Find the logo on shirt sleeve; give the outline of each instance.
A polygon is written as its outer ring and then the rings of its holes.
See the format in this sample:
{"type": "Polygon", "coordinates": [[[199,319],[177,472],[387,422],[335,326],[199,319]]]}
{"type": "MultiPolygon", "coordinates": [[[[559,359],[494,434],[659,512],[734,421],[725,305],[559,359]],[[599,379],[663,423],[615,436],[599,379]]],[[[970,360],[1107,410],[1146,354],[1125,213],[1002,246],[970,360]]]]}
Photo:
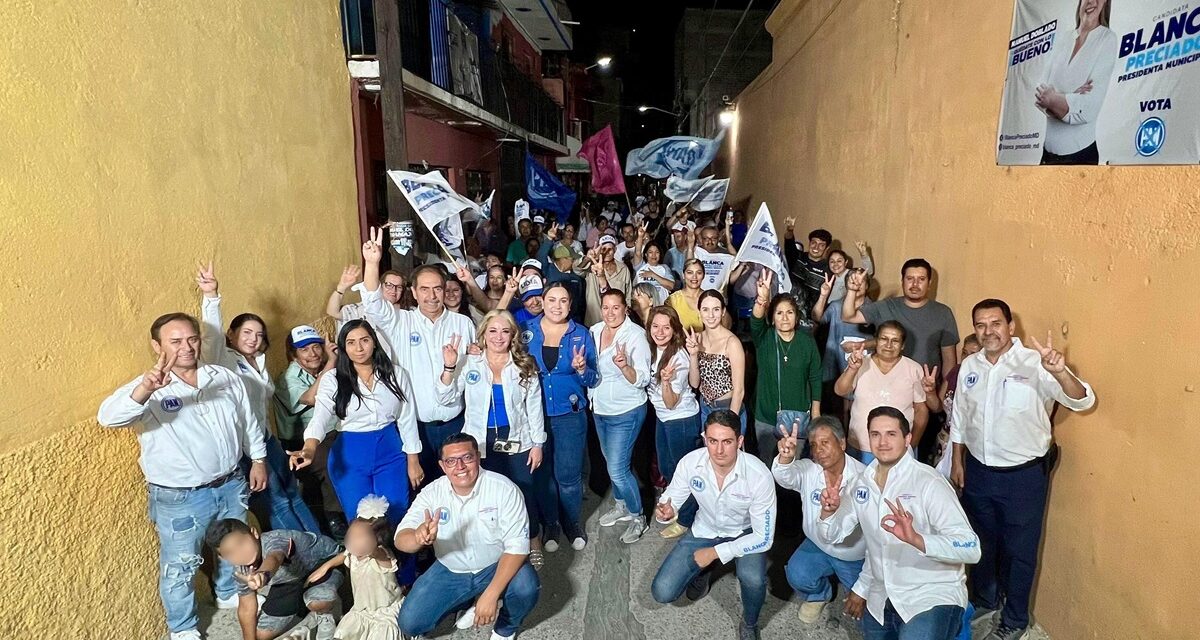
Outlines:
{"type": "Polygon", "coordinates": [[[522,344],[528,345],[532,341],[533,337],[533,330],[526,330],[521,333],[520,337],[522,344]]]}
{"type": "Polygon", "coordinates": [[[699,476],[693,476],[690,480],[690,485],[693,490],[697,492],[702,492],[705,487],[705,482],[703,478],[699,476]]]}
{"type": "Polygon", "coordinates": [[[474,384],[478,383],[481,379],[481,374],[477,371],[469,371],[466,376],[466,380],[468,384],[474,384]]]}
{"type": "Polygon", "coordinates": [[[183,405],[182,401],[179,397],[173,396],[164,397],[160,402],[160,406],[162,410],[171,413],[176,413],[180,411],[183,405]]]}
{"type": "Polygon", "coordinates": [[[815,488],[810,495],[810,500],[813,505],[820,505],[820,500],[821,490],[815,488]]]}
{"type": "Polygon", "coordinates": [[[855,491],[855,499],[858,504],[866,504],[869,498],[869,494],[867,489],[859,487],[855,491]]]}
{"type": "Polygon", "coordinates": [[[419,346],[422,340],[421,335],[417,332],[412,332],[409,337],[410,346],[419,346]]]}
{"type": "Polygon", "coordinates": [[[967,388],[972,388],[978,382],[979,378],[978,374],[975,372],[971,372],[965,377],[964,382],[967,388]]]}
{"type": "Polygon", "coordinates": [[[444,524],[448,523],[450,514],[449,513],[449,509],[445,508],[440,508],[438,514],[439,524],[444,524]]]}

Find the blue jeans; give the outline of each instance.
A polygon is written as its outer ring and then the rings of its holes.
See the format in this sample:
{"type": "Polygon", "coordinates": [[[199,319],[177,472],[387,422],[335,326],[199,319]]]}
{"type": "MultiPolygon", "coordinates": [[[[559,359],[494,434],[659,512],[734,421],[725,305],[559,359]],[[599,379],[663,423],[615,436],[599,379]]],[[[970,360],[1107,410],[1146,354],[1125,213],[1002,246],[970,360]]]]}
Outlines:
{"type": "MultiPolygon", "coordinates": [[[[726,407],[715,406],[711,405],[702,398],[699,403],[700,409],[700,430],[702,434],[705,425],[710,414],[718,410],[726,407]]],[[[740,434],[745,435],[747,423],[747,414],[744,405],[739,412],[740,423],[741,429],[740,434]]]]}
{"type": "Polygon", "coordinates": [[[582,520],[582,470],[587,442],[587,419],[584,410],[549,417],[553,452],[552,457],[553,474],[557,490],[557,499],[562,511],[564,532],[568,539],[585,536],[582,520]]]}
{"type": "MultiPolygon", "coordinates": [[[[268,475],[268,484],[266,489],[251,496],[250,507],[260,521],[260,526],[265,529],[294,530],[320,534],[320,526],[303,500],[300,486],[289,467],[289,460],[278,439],[271,435],[266,441],[266,464],[268,475]]],[[[243,473],[248,474],[251,461],[243,456],[242,463],[243,473]]]]}
{"type": "MultiPolygon", "coordinates": [[[[160,547],[159,576],[159,594],[164,607],[169,631],[174,632],[198,628],[198,619],[194,595],[193,579],[196,571],[203,561],[201,556],[202,542],[207,527],[216,520],[231,518],[246,522],[249,488],[244,478],[239,474],[221,486],[195,489],[172,489],[149,484],[148,514],[155,527],[160,547]]],[[[215,591],[218,598],[227,598],[236,594],[232,565],[220,559],[214,573],[215,591]]]]}
{"type": "MultiPolygon", "coordinates": [[[[656,420],[656,446],[659,470],[668,483],[671,481],[680,460],[683,456],[702,446],[699,413],[690,417],[666,421],[656,420]]],[[[689,527],[693,524],[698,507],[694,498],[689,496],[678,512],[677,521],[680,525],[689,527]]]]}
{"type": "MultiPolygon", "coordinates": [[[[651,589],[653,598],[663,604],[674,602],[682,595],[690,582],[701,574],[702,570],[695,562],[693,556],[696,550],[713,547],[737,538],[698,538],[689,530],[680,539],[664,560],[653,581],[651,589]]],[[[767,586],[767,558],[765,553],[751,553],[735,560],[736,572],[740,585],[744,621],[748,626],[757,627],[760,612],[765,601],[767,586]]],[[[718,559],[709,569],[718,563],[718,559]]]]}
{"type": "MultiPolygon", "coordinates": [[[[330,448],[328,459],[328,473],[348,521],[352,521],[356,516],[359,503],[365,496],[372,494],[388,498],[387,519],[392,526],[398,525],[409,505],[409,484],[407,456],[402,449],[402,441],[394,423],[377,430],[368,432],[342,432],[330,448]]],[[[411,556],[401,555],[397,579],[401,585],[412,584],[415,577],[415,564],[411,556]]]]}
{"type": "MultiPolygon", "coordinates": [[[[430,633],[447,614],[473,602],[490,584],[496,572],[496,563],[477,573],[453,573],[438,560],[417,579],[401,607],[398,618],[399,628],[408,638],[430,633]]],[[[502,596],[503,604],[500,608],[494,626],[494,633],[507,637],[518,632],[522,622],[536,604],[540,590],[540,582],[536,572],[527,561],[508,583],[502,596]]]]}
{"type": "Polygon", "coordinates": [[[864,640],[956,640],[963,622],[964,607],[952,605],[940,605],[919,614],[905,623],[888,600],[885,609],[883,622],[877,621],[869,611],[865,611],[862,619],[864,635],[864,640]]]}
{"type": "Polygon", "coordinates": [[[618,504],[623,504],[628,511],[636,516],[642,515],[642,506],[639,486],[631,468],[632,451],[646,416],[647,405],[643,404],[637,408],[622,414],[614,416],[594,415],[598,435],[610,478],[612,482],[614,496],[618,504]]]}
{"type": "Polygon", "coordinates": [[[807,601],[816,602],[826,602],[831,600],[833,595],[828,576],[836,574],[839,581],[848,592],[857,581],[865,560],[850,561],[837,559],[824,552],[810,539],[806,539],[791,556],[785,568],[785,573],[790,586],[807,601]]]}
{"type": "MultiPolygon", "coordinates": [[[[464,418],[461,414],[452,419],[442,422],[418,422],[418,430],[422,445],[422,450],[419,456],[420,461],[425,477],[423,486],[444,475],[439,465],[441,446],[447,437],[460,433],[464,425],[464,418]]],[[[357,505],[348,505],[342,501],[343,506],[348,512],[355,509],[357,505]]]]}

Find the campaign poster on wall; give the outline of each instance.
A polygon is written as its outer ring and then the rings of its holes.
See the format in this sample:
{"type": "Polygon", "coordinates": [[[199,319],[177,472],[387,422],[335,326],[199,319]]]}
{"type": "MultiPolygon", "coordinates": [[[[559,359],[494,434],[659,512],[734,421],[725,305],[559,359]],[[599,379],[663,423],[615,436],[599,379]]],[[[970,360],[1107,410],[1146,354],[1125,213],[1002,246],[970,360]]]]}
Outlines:
{"type": "Polygon", "coordinates": [[[1016,0],[998,135],[997,163],[1003,165],[1070,164],[1200,164],[1200,0],[1016,0]]]}

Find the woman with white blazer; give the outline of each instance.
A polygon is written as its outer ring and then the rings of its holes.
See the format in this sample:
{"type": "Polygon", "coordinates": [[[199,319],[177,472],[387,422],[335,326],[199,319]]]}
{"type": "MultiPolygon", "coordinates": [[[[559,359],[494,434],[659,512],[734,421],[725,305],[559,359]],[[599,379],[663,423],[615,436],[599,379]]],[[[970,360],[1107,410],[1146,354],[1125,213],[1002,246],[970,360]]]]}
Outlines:
{"type": "Polygon", "coordinates": [[[531,544],[530,563],[538,570],[544,564],[539,517],[541,504],[557,506],[557,500],[549,501],[545,493],[548,484],[538,471],[543,461],[543,448],[547,439],[544,422],[542,389],[536,363],[518,337],[520,333],[514,316],[506,310],[498,309],[486,313],[476,332],[475,342],[468,346],[466,357],[459,361],[460,336],[453,336],[443,350],[444,368],[437,382],[437,392],[442,403],[451,404],[462,396],[465,405],[463,433],[473,436],[479,444],[483,468],[503,475],[513,481],[521,490],[529,519],[531,544]]]}

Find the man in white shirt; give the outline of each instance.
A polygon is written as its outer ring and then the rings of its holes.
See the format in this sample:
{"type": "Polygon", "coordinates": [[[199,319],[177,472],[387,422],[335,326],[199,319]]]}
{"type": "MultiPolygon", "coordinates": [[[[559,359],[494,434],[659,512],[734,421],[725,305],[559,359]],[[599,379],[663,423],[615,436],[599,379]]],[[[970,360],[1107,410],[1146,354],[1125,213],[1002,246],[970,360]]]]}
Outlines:
{"type": "Polygon", "coordinates": [[[710,414],[705,424],[704,447],[684,456],[656,508],[656,518],[663,523],[669,522],[690,496],[695,498],[699,508],[694,524],[682,537],[663,562],[652,584],[652,595],[658,603],[671,603],[685,593],[693,602],[707,594],[711,574],[707,569],[718,560],[725,564],[736,560],[736,572],[741,588],[743,619],[739,627],[739,640],[755,640],[759,638],[758,621],[767,591],[767,552],[773,544],[777,510],[775,484],[769,469],[757,458],[741,451],[743,440],[740,418],[730,410],[717,410],[710,414]]]}
{"type": "Polygon", "coordinates": [[[800,433],[798,425],[793,425],[789,431],[780,425],[784,437],[778,441],[779,451],[772,466],[772,473],[779,486],[798,492],[803,498],[803,528],[805,540],[788,561],[785,571],[789,583],[805,601],[798,612],[800,620],[808,624],[817,623],[833,592],[827,576],[836,575],[843,588],[850,590],[845,605],[846,614],[861,620],[865,598],[865,584],[860,584],[860,577],[866,552],[865,543],[860,533],[853,534],[839,544],[827,544],[820,539],[817,524],[820,518],[820,495],[828,486],[837,486],[844,496],[856,482],[866,466],[846,453],[846,433],[841,421],[834,416],[820,416],[812,420],[805,434],[800,433]],[[800,443],[806,437],[813,460],[795,459],[800,443]]]}
{"type": "Polygon", "coordinates": [[[951,480],[961,490],[963,504],[981,541],[982,558],[972,573],[972,583],[979,610],[993,610],[1001,606],[1000,594],[1007,594],[998,624],[986,639],[1013,640],[1023,637],[1029,624],[1029,597],[1036,571],[1048,488],[1048,475],[1058,451],[1052,440],[1050,415],[1056,402],[1075,412],[1092,408],[1096,398],[1090,386],[1071,373],[1062,354],[1053,348],[1049,333],[1045,346],[1032,337],[1033,350],[1014,337],[1015,326],[1009,306],[999,299],[985,299],[972,309],[973,327],[984,350],[965,359],[960,368],[952,412],[950,437],[954,451],[951,480]]]}
{"type": "Polygon", "coordinates": [[[909,454],[911,443],[910,423],[901,411],[890,406],[873,408],[868,417],[868,435],[875,460],[867,466],[842,502],[842,492],[828,486],[821,494],[821,510],[818,534],[825,543],[842,543],[860,528],[867,544],[867,559],[858,581],[866,595],[867,614],[862,617],[865,640],[954,640],[961,630],[967,599],[965,564],[979,561],[979,540],[971,528],[952,488],[936,470],[917,461],[909,454]]]}
{"type": "Polygon", "coordinates": [[[475,333],[474,323],[467,316],[447,311],[443,301],[446,272],[437,267],[426,265],[413,270],[411,291],[416,301],[416,309],[400,310],[385,302],[380,294],[379,263],[382,256],[382,230],[371,229],[371,240],[363,245],[364,264],[363,301],[366,318],[391,345],[393,362],[406,370],[413,384],[418,427],[422,443],[421,463],[427,482],[435,479],[441,472],[437,463],[437,453],[446,438],[462,431],[464,404],[460,396],[456,402],[445,404],[440,403],[433,381],[440,376],[444,365],[442,349],[455,336],[469,338],[459,340],[459,354],[461,358],[475,333]]]}
{"type": "Polygon", "coordinates": [[[627,222],[621,226],[621,237],[623,241],[615,247],[614,254],[614,259],[619,262],[624,262],[627,266],[631,266],[639,261],[640,256],[635,256],[636,248],[636,227],[631,223],[627,222]],[[633,256],[632,260],[629,258],[633,256]]]}
{"type": "Polygon", "coordinates": [[[445,615],[473,601],[473,605],[459,621],[459,627],[494,625],[491,640],[508,640],[516,636],[524,619],[536,604],[541,586],[536,572],[526,559],[529,552],[529,523],[522,495],[516,485],[500,474],[480,469],[480,450],[474,437],[462,433],[449,437],[440,448],[440,464],[445,474],[420,492],[397,528],[395,544],[399,551],[413,554],[430,545],[438,559],[414,584],[399,612],[399,628],[407,638],[431,632],[445,615]]]}
{"type": "MultiPolygon", "coordinates": [[[[159,590],[172,640],[200,640],[194,596],[193,578],[202,561],[200,553],[205,530],[211,522],[231,517],[245,522],[249,492],[263,490],[267,484],[266,453],[262,426],[252,410],[244,384],[230,369],[199,363],[201,344],[198,320],[184,313],[172,313],[157,318],[151,326],[151,347],[159,357],[154,367],[117,390],[100,405],[97,420],[104,427],[132,427],[137,434],[141,453],[139,462],[149,488],[149,512],[160,542],[159,590]],[[238,468],[243,453],[252,459],[248,483],[238,468]]],[[[215,573],[215,590],[219,608],[236,608],[237,593],[231,564],[221,561],[215,573]]]]}
{"type": "MultiPolygon", "coordinates": [[[[335,320],[336,331],[334,337],[348,321],[366,318],[363,302],[343,304],[347,292],[352,290],[362,296],[364,290],[359,278],[363,271],[356,265],[348,265],[344,269],[339,281],[327,302],[326,314],[335,320]]],[[[401,302],[406,285],[404,277],[396,271],[388,270],[381,275],[383,287],[383,298],[398,309],[404,308],[401,302]]],[[[388,353],[392,353],[391,346],[383,336],[379,336],[382,344],[388,353]]]]}

